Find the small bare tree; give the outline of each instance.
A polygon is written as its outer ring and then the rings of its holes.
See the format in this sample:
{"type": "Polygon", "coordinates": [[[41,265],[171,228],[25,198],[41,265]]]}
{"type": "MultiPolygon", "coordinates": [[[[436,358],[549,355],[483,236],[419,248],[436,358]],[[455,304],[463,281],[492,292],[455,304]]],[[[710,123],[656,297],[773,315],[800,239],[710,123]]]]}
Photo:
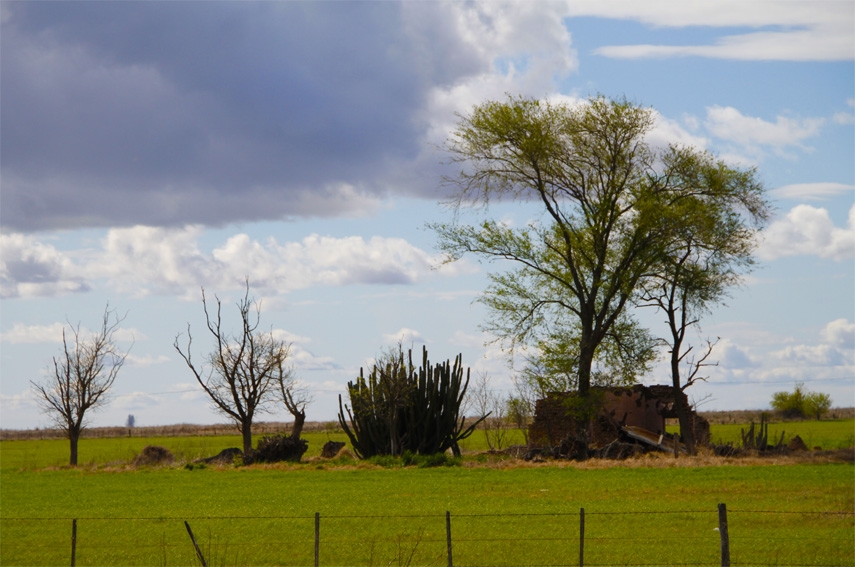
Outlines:
{"type": "Polygon", "coordinates": [[[207,357],[207,366],[194,363],[191,356],[192,337],[188,323],[186,352],[179,344],[180,334],[175,338],[174,347],[187,364],[196,379],[213,402],[214,407],[234,421],[243,438],[243,451],[246,456],[252,451],[252,424],[257,414],[268,410],[270,404],[280,393],[288,409],[295,418],[295,429],[298,436],[305,417],[307,398],[293,395],[294,381],[291,369],[285,366],[290,353],[290,344],[276,338],[271,331],[265,332],[259,331],[261,305],[249,296],[249,282],[244,296],[237,304],[241,322],[241,332],[232,335],[222,328],[221,301],[216,297],[216,314],[211,316],[203,288],[202,301],[208,329],[215,342],[215,348],[207,357]]]}
{"type": "Polygon", "coordinates": [[[508,425],[506,413],[506,400],[502,399],[499,394],[490,387],[490,378],[487,372],[478,372],[474,387],[471,391],[472,402],[478,416],[489,416],[481,424],[488,447],[492,451],[500,451],[505,448],[508,431],[508,425]]]}
{"type": "Polygon", "coordinates": [[[311,397],[306,390],[298,386],[292,370],[288,370],[281,379],[277,380],[278,386],[278,396],[294,419],[291,435],[292,439],[299,439],[306,419],[306,407],[312,401],[311,397]]]}
{"type": "Polygon", "coordinates": [[[42,410],[51,416],[59,428],[65,432],[70,442],[70,466],[78,465],[78,443],[81,433],[87,425],[87,412],[96,410],[107,402],[107,395],[127,357],[127,353],[123,353],[115,346],[115,335],[124,317],[119,317],[106,306],[100,329],[89,337],[81,336],[80,325],[74,326],[70,324],[70,338],[64,327],[62,332],[63,352],[61,358],[53,357],[53,370],[43,382],[31,382],[42,410]]]}

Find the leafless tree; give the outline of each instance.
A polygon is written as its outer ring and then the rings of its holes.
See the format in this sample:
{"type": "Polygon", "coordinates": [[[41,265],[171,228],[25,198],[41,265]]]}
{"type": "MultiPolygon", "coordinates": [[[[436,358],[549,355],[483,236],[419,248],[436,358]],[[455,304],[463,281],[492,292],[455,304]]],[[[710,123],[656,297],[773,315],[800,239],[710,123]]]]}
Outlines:
{"type": "Polygon", "coordinates": [[[194,364],[191,353],[192,337],[188,323],[186,351],[179,344],[180,334],[175,338],[174,347],[187,364],[196,379],[213,402],[214,407],[234,421],[242,436],[244,455],[252,451],[252,424],[257,414],[268,410],[271,403],[281,394],[287,408],[295,418],[295,429],[298,436],[305,417],[305,406],[309,399],[294,393],[295,382],[291,369],[285,365],[290,353],[290,344],[275,337],[272,331],[259,331],[261,305],[249,296],[249,282],[244,296],[237,304],[241,322],[241,331],[234,335],[223,329],[220,299],[216,297],[216,313],[211,315],[203,288],[202,301],[208,329],[215,342],[215,348],[207,357],[207,366],[194,364]]]}
{"type": "Polygon", "coordinates": [[[294,420],[292,427],[291,437],[295,439],[299,439],[306,419],[306,407],[312,401],[310,396],[306,390],[298,386],[292,370],[288,370],[285,374],[282,379],[277,380],[279,397],[294,420]]]}
{"type": "Polygon", "coordinates": [[[478,416],[490,416],[481,423],[489,449],[497,451],[504,449],[508,432],[508,425],[506,413],[507,400],[503,399],[490,385],[490,378],[488,372],[478,372],[472,391],[471,389],[472,404],[478,416]]]}
{"type": "Polygon", "coordinates": [[[64,328],[62,334],[63,350],[62,357],[53,357],[53,370],[43,382],[31,382],[42,410],[51,416],[59,428],[65,432],[70,442],[70,466],[78,465],[78,443],[81,433],[87,425],[87,412],[96,410],[107,402],[107,395],[127,357],[127,353],[123,353],[115,346],[115,335],[124,317],[119,317],[107,304],[100,329],[89,337],[81,336],[80,325],[74,326],[69,323],[70,333],[64,328]]]}

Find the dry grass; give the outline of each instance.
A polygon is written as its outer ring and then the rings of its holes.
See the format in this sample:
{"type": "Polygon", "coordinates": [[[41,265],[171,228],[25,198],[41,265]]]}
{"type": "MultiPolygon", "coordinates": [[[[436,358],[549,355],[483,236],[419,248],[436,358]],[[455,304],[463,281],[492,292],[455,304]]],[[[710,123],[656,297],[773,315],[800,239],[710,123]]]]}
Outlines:
{"type": "MultiPolygon", "coordinates": [[[[97,427],[85,429],[81,438],[156,437],[209,436],[237,435],[235,424],[227,423],[206,425],[190,424],[179,424],[128,428],[124,427],[97,427]]],[[[734,411],[698,412],[712,424],[746,424],[753,421],[759,422],[761,414],[771,412],[760,410],[742,410],[734,411]]],[[[65,439],[64,433],[57,429],[37,429],[22,430],[0,429],[0,440],[65,439]]],[[[266,435],[290,431],[291,422],[260,422],[253,425],[253,435],[266,435]]],[[[337,422],[324,422],[317,421],[305,423],[304,432],[316,432],[339,433],[343,432],[337,422]]],[[[826,414],[826,419],[855,419],[855,408],[833,408],[826,414]]]]}
{"type": "MultiPolygon", "coordinates": [[[[84,430],[81,437],[85,439],[127,437],[141,438],[152,437],[213,436],[237,435],[238,431],[233,423],[211,425],[181,424],[127,428],[128,427],[98,427],[88,428],[84,430]]],[[[41,429],[37,428],[30,430],[16,430],[4,429],[0,430],[0,440],[66,439],[64,431],[57,429],[41,429]]],[[[267,435],[290,431],[292,422],[260,422],[253,424],[253,435],[267,435]]],[[[305,422],[303,432],[341,432],[338,422],[305,422]]]]}
{"type": "MultiPolygon", "coordinates": [[[[699,415],[705,418],[712,424],[746,424],[752,422],[759,422],[762,414],[770,415],[774,416],[775,414],[768,410],[735,410],[733,411],[718,411],[710,412],[698,411],[699,415]]],[[[834,420],[841,419],[851,419],[855,418],[855,408],[832,408],[826,415],[824,419],[834,420]]]]}
{"type": "Polygon", "coordinates": [[[694,468],[724,466],[761,466],[807,464],[855,463],[855,448],[828,451],[804,451],[781,455],[764,455],[756,453],[738,456],[724,457],[715,455],[710,451],[704,451],[695,456],[682,455],[678,458],[662,452],[650,452],[622,460],[600,459],[593,458],[583,461],[559,460],[528,461],[512,458],[497,458],[482,460],[466,460],[463,466],[471,468],[486,467],[504,469],[549,467],[591,470],[618,468],[694,468]]]}

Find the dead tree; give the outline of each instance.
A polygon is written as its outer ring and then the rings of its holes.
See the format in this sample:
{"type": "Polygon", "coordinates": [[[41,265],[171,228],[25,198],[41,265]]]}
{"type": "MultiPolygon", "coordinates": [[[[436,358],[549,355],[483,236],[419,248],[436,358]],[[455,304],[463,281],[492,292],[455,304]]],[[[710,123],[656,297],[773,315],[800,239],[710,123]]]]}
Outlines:
{"type": "Polygon", "coordinates": [[[279,395],[288,412],[291,414],[294,420],[292,427],[291,436],[294,439],[299,439],[306,419],[306,406],[311,402],[311,398],[306,391],[297,386],[292,372],[288,371],[282,380],[278,380],[279,391],[279,395]]]}
{"type": "Polygon", "coordinates": [[[100,329],[89,337],[81,336],[80,325],[70,327],[70,338],[63,327],[62,335],[63,351],[61,358],[53,357],[53,372],[41,383],[31,382],[42,410],[50,415],[60,429],[64,431],[70,443],[70,466],[78,465],[78,443],[81,433],[87,425],[87,412],[96,410],[107,402],[107,395],[127,357],[127,353],[123,353],[115,346],[115,335],[124,317],[118,317],[107,305],[100,329]]]}
{"type": "Polygon", "coordinates": [[[286,368],[286,362],[290,354],[290,344],[274,337],[272,331],[259,332],[260,314],[260,304],[249,297],[249,282],[244,296],[237,304],[241,322],[241,331],[236,334],[230,334],[222,327],[221,302],[216,296],[216,314],[211,316],[203,288],[202,301],[208,329],[215,343],[215,348],[207,357],[207,366],[194,364],[191,353],[192,337],[188,323],[186,352],[179,344],[180,334],[175,339],[174,346],[213,403],[214,408],[233,420],[242,436],[244,454],[249,455],[252,450],[252,424],[257,414],[268,410],[277,393],[277,387],[286,391],[293,383],[290,369],[286,368]]]}

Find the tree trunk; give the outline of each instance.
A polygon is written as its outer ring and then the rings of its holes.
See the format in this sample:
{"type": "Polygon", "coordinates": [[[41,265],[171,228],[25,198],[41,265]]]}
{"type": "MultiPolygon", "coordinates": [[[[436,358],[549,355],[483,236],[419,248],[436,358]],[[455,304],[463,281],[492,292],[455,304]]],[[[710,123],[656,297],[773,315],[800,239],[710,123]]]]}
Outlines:
{"type": "Polygon", "coordinates": [[[303,428],[306,416],[305,411],[300,411],[292,414],[294,418],[294,422],[292,426],[291,438],[295,439],[299,439],[303,428]]]}
{"type": "Polygon", "coordinates": [[[686,447],[688,454],[693,455],[696,453],[694,430],[694,426],[689,407],[682,390],[679,368],[679,348],[673,348],[671,357],[672,381],[675,403],[675,409],[678,417],[680,428],[680,433],[683,442],[686,447]]]}
{"type": "Polygon", "coordinates": [[[578,393],[581,404],[578,409],[578,414],[574,417],[577,423],[576,440],[584,444],[586,454],[590,439],[590,426],[592,421],[590,392],[591,382],[591,373],[596,345],[590,331],[586,331],[583,326],[580,348],[578,372],[578,393]]]}
{"type": "Polygon", "coordinates": [[[590,339],[586,340],[583,335],[580,348],[578,371],[578,391],[580,396],[585,397],[589,393],[591,378],[591,370],[593,363],[595,347],[590,339]]]}
{"type": "Polygon", "coordinates": [[[70,457],[69,464],[72,466],[77,466],[78,462],[78,444],[80,433],[79,431],[69,430],[70,452],[70,457]]]}
{"type": "Polygon", "coordinates": [[[241,430],[243,442],[243,451],[245,456],[249,456],[252,451],[252,439],[251,422],[241,424],[241,430]]]}

